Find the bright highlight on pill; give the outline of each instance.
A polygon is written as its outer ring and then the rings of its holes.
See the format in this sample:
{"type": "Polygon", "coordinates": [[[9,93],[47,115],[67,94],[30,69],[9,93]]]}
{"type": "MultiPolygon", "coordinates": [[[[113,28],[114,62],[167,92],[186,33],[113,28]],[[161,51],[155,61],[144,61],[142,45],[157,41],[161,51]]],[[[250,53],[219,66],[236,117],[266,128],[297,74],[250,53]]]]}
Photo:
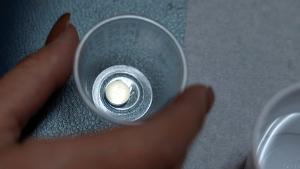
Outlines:
{"type": "Polygon", "coordinates": [[[125,83],[121,80],[116,80],[111,82],[106,86],[105,90],[105,94],[106,98],[110,104],[114,105],[115,106],[120,106],[124,104],[129,100],[130,94],[130,87],[125,83]]]}

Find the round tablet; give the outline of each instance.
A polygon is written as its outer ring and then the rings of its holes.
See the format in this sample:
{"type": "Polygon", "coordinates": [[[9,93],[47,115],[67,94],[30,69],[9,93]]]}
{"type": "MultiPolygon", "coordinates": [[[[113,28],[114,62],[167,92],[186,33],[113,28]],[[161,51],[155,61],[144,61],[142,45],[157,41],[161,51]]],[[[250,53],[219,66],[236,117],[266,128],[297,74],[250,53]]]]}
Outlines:
{"type": "Polygon", "coordinates": [[[130,87],[125,83],[121,80],[116,80],[109,83],[108,84],[105,89],[105,95],[109,103],[115,106],[120,106],[124,104],[129,100],[130,94],[130,87]]]}

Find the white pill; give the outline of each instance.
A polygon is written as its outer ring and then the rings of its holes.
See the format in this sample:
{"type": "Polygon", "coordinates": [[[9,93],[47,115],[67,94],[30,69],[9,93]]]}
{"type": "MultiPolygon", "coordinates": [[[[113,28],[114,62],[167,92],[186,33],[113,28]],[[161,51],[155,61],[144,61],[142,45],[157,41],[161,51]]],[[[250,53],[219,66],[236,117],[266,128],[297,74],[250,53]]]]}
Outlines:
{"type": "Polygon", "coordinates": [[[110,104],[114,105],[115,106],[120,106],[124,104],[129,100],[130,94],[130,88],[127,84],[120,80],[116,80],[111,82],[106,86],[105,91],[105,93],[106,97],[110,104]]]}

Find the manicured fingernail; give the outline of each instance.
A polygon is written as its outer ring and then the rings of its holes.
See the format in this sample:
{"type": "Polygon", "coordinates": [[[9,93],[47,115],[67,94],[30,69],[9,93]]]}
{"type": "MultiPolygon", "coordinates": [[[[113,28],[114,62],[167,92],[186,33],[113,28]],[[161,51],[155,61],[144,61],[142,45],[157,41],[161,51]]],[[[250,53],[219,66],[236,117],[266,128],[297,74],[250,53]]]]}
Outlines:
{"type": "Polygon", "coordinates": [[[214,92],[212,88],[213,87],[208,87],[207,90],[207,103],[208,113],[210,111],[214,103],[215,97],[214,92]]]}
{"type": "Polygon", "coordinates": [[[58,18],[58,19],[55,23],[50,32],[48,35],[47,39],[45,44],[47,44],[53,41],[57,38],[58,38],[61,33],[64,32],[67,27],[68,27],[70,18],[70,13],[66,13],[64,14],[58,18]]]}

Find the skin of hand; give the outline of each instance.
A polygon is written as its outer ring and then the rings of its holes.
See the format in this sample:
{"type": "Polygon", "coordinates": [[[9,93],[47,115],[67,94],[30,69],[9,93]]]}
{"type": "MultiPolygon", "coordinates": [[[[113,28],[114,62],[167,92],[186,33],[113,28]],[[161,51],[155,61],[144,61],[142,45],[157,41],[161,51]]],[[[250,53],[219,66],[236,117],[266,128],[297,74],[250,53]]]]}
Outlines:
{"type": "Polygon", "coordinates": [[[213,90],[209,87],[198,85],[188,88],[174,99],[172,102],[151,118],[139,125],[119,127],[99,134],[70,137],[65,137],[54,139],[45,139],[29,138],[24,141],[20,142],[20,133],[29,120],[43,105],[55,90],[62,86],[69,76],[72,69],[74,53],[79,41],[78,35],[74,26],[69,22],[70,18],[70,14],[64,14],[56,22],[49,34],[44,47],[27,57],[14,68],[0,78],[0,168],[9,169],[100,169],[153,169],[180,168],[189,147],[201,126],[214,101],[214,97],[213,90]]]}

